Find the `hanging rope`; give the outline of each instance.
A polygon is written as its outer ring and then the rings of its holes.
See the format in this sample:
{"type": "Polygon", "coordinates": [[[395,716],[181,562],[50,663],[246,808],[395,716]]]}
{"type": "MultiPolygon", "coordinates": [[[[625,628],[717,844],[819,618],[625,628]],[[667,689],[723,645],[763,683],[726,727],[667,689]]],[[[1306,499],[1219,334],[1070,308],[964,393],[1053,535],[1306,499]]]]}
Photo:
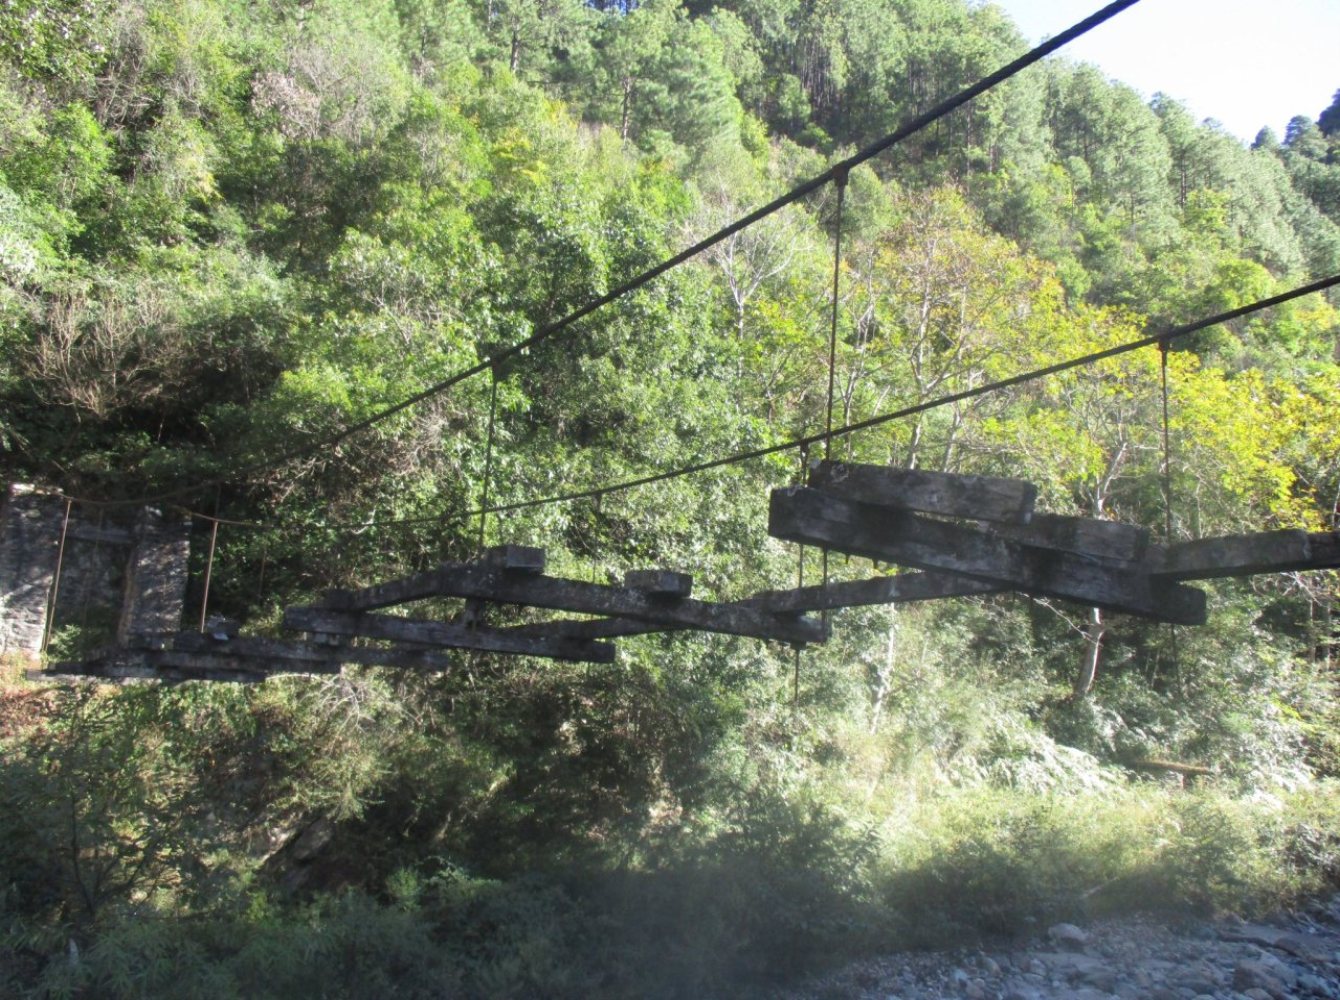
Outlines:
{"type": "Polygon", "coordinates": [[[1162,431],[1162,466],[1161,473],[1165,520],[1165,544],[1171,544],[1173,540],[1173,502],[1170,437],[1168,358],[1170,346],[1166,339],[1159,342],[1161,361],[1162,431]]]}
{"type": "MultiPolygon", "coordinates": [[[[841,254],[845,199],[849,171],[845,167],[833,176],[837,194],[830,319],[826,420],[823,444],[825,461],[831,459],[831,441],[833,436],[834,416],[836,355],[838,332],[841,254]]],[[[821,585],[826,589],[829,581],[829,551],[826,546],[821,548],[821,585]]],[[[821,618],[826,627],[829,617],[829,609],[821,611],[821,618]]]]}
{"type": "Polygon", "coordinates": [[[492,459],[495,431],[498,385],[497,365],[490,367],[491,382],[489,415],[487,427],[485,461],[480,508],[478,536],[478,548],[482,550],[485,543],[485,534],[488,511],[491,480],[492,459]]]}
{"type": "MultiPolygon", "coordinates": [[[[1165,530],[1165,544],[1172,545],[1174,525],[1170,434],[1168,357],[1170,349],[1170,341],[1166,338],[1159,341],[1161,386],[1162,422],[1162,465],[1161,476],[1164,506],[1165,530]]],[[[1170,622],[1168,627],[1173,673],[1175,679],[1180,673],[1180,662],[1177,626],[1170,622]]]]}
{"type": "MultiPolygon", "coordinates": [[[[800,647],[796,646],[793,650],[793,712],[798,712],[800,663],[801,653],[800,647]]],[[[806,485],[809,460],[809,443],[803,443],[798,450],[799,464],[797,485],[802,486],[806,485]]],[[[797,585],[798,589],[804,586],[804,569],[805,547],[802,543],[798,546],[797,585]]]]}
{"type": "Polygon", "coordinates": [[[835,228],[828,364],[827,403],[824,444],[824,459],[830,459],[831,441],[833,435],[834,415],[836,353],[837,344],[840,282],[840,267],[845,195],[849,173],[844,169],[834,176],[837,198],[835,228]]]}

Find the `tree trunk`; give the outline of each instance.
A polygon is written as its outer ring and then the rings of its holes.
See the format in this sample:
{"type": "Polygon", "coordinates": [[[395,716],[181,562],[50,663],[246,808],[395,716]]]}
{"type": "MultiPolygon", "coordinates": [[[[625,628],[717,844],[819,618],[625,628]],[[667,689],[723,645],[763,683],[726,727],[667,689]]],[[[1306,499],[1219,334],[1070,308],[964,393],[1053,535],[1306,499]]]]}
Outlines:
{"type": "Polygon", "coordinates": [[[1091,610],[1091,620],[1085,631],[1086,646],[1084,659],[1074,684],[1074,696],[1078,701],[1087,698],[1093,689],[1100,660],[1103,640],[1106,630],[1102,610],[1094,606],[1091,610]]]}
{"type": "Polygon", "coordinates": [[[629,132],[631,113],[631,102],[633,90],[633,78],[624,76],[622,83],[622,99],[620,133],[621,142],[626,144],[629,132]]]}
{"type": "Polygon", "coordinates": [[[883,668],[877,670],[877,686],[873,700],[869,730],[871,736],[877,732],[886,699],[890,691],[895,659],[897,630],[896,625],[896,609],[890,605],[886,647],[883,668]]]}

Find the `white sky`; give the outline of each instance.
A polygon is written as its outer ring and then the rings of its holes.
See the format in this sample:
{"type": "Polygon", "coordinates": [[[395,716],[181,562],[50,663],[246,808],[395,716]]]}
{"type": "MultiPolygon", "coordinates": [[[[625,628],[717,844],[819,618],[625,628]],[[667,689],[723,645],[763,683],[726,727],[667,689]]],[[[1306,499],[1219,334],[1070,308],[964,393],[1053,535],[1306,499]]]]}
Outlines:
{"type": "MultiPolygon", "coordinates": [[[[1108,76],[1123,81],[1149,97],[1159,90],[1185,103],[1197,119],[1215,118],[1230,132],[1249,142],[1267,124],[1281,137],[1288,120],[1299,113],[1314,119],[1329,105],[1340,86],[1340,0],[1143,0],[1061,50],[1063,57],[1097,64],[1108,76]]],[[[1104,6],[1109,0],[992,0],[1008,12],[1026,38],[1034,42],[1059,33],[1104,6]]]]}

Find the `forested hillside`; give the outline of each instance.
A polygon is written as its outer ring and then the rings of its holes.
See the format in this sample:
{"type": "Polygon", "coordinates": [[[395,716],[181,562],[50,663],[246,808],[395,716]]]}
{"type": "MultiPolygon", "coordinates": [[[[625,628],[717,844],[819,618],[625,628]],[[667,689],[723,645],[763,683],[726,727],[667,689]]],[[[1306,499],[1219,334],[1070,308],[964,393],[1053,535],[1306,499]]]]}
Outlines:
{"type": "MultiPolygon", "coordinates": [[[[267,633],[285,604],[472,554],[481,540],[474,508],[591,490],[599,495],[492,514],[483,541],[545,546],[553,572],[601,581],[652,564],[693,573],[698,593],[721,600],[820,578],[820,555],[767,537],[767,490],[800,479],[798,450],[624,490],[614,484],[815,434],[826,424],[835,237],[841,231],[832,422],[840,427],[1131,340],[1340,273],[1340,96],[1251,144],[1063,58],[1038,64],[851,172],[841,207],[830,184],[528,350],[349,436],[339,433],[515,344],[955,94],[1029,48],[1000,8],[958,0],[659,0],[608,4],[561,0],[12,0],[0,7],[0,448],[6,476],[101,502],[154,498],[223,517],[210,606],[267,633]]],[[[440,676],[369,669],[258,685],[48,689],[12,680],[0,699],[0,993],[41,996],[732,996],[852,952],[1015,931],[1028,919],[1142,905],[1253,907],[1317,888],[1340,869],[1334,572],[1209,582],[1210,625],[1181,630],[1010,594],[838,613],[831,642],[800,653],[746,639],[679,633],[622,640],[616,665],[586,666],[469,654],[440,676]],[[1210,768],[1212,776],[1185,794],[1131,769],[1154,758],[1210,768]]],[[[1167,357],[1169,449],[1164,452],[1161,356],[1152,348],[835,438],[834,458],[1034,480],[1041,510],[1124,520],[1175,540],[1284,527],[1340,529],[1340,299],[1313,295],[1183,339],[1167,357]]],[[[71,658],[108,638],[97,622],[61,623],[51,655],[71,658]]],[[[868,562],[832,558],[834,579],[870,575],[868,562]]]]}

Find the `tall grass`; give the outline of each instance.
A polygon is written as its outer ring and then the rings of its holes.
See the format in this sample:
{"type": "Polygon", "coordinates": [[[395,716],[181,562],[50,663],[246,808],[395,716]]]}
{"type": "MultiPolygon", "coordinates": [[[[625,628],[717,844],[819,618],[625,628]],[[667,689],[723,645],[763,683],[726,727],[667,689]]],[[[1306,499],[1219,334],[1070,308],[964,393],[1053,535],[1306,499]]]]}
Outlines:
{"type": "Polygon", "coordinates": [[[1178,916],[1271,909],[1335,884],[1340,870],[1340,787],[1323,783],[1279,795],[1234,795],[1214,788],[1186,791],[1146,781],[1091,794],[1044,794],[979,787],[922,799],[873,829],[814,802],[754,801],[743,823],[724,824],[709,837],[663,851],[637,870],[567,870],[506,880],[481,879],[447,862],[395,872],[380,897],[356,891],[285,907],[250,889],[208,916],[175,921],[142,908],[108,924],[75,963],[62,952],[30,986],[30,995],[299,997],[315,982],[327,997],[377,996],[392,988],[403,997],[666,997],[745,996],[858,954],[914,947],[956,946],[1031,933],[1052,921],[1143,910],[1178,916]]]}

